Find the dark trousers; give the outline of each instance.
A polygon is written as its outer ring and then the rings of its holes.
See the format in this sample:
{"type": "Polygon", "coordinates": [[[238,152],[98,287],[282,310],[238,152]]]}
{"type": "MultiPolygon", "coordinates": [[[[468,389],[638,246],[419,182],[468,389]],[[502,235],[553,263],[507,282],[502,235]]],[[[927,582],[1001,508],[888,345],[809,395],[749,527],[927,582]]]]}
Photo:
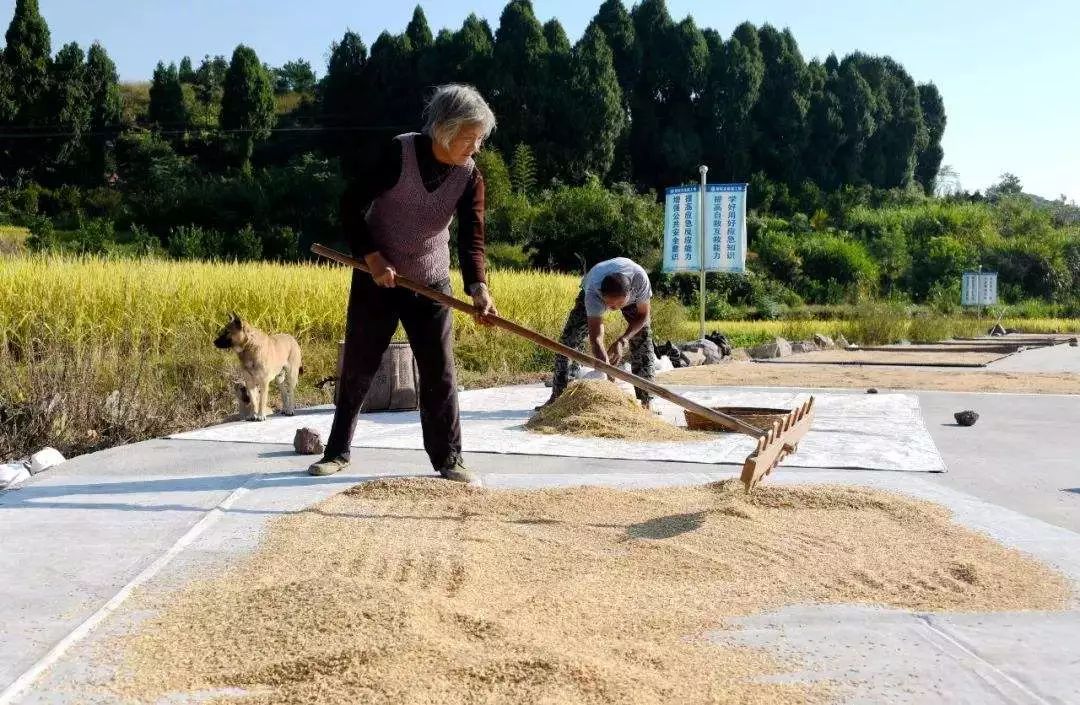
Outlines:
{"type": "MultiPolygon", "coordinates": [[[[325,453],[325,458],[350,457],[350,445],[361,405],[400,321],[407,335],[418,368],[420,417],[425,449],[436,471],[455,464],[461,453],[461,437],[456,379],[452,346],[452,313],[446,306],[404,289],[379,287],[369,275],[354,270],[348,306],[343,364],[338,384],[335,414],[325,453]]],[[[431,286],[447,294],[451,292],[448,280],[431,286]]]]}
{"type": "MultiPolygon", "coordinates": [[[[654,368],[651,344],[651,325],[647,323],[629,341],[629,359],[632,373],[652,381],[654,374],[654,368]]],[[[562,344],[575,349],[581,349],[588,337],[588,323],[583,290],[578,295],[574,306],[567,318],[560,340],[562,344]]],[[[571,374],[576,375],[580,366],[563,355],[556,355],[553,379],[553,394],[561,394],[568,385],[571,374]]],[[[636,304],[622,308],[621,313],[629,325],[639,316],[636,304]]],[[[635,388],[636,398],[645,403],[651,402],[652,394],[635,388]]]]}

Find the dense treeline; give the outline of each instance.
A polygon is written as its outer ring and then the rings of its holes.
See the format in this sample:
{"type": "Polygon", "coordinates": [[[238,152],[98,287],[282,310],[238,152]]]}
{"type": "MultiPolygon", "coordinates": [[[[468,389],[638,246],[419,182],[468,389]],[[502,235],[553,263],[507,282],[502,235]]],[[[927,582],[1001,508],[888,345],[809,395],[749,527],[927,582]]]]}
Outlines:
{"type": "MultiPolygon", "coordinates": [[[[576,44],[556,19],[541,24],[528,0],[510,0],[495,26],[471,14],[458,29],[432,32],[420,7],[400,35],[383,32],[369,46],[353,31],[333,42],[322,77],[303,59],[269,68],[244,44],[229,57],[164,59],[146,84],[121,84],[104,47],[67,44],[53,55],[49,31],[35,0],[18,0],[0,59],[0,217],[31,227],[30,247],[74,250],[156,252],[182,258],[298,259],[312,240],[337,240],[336,209],[345,179],[365,166],[379,140],[416,127],[427,88],[450,80],[474,84],[489,98],[500,124],[479,160],[488,183],[490,255],[498,266],[548,266],[573,272],[609,255],[626,254],[655,267],[661,230],[660,189],[695,178],[699,163],[709,164],[711,180],[750,182],[751,277],[711,277],[713,309],[746,304],[764,310],[805,302],[830,303],[883,295],[919,300],[950,299],[964,267],[999,268],[1009,298],[1073,298],[1080,286],[1080,247],[1067,211],[1032,203],[1009,178],[991,193],[933,198],[943,164],[944,100],[932,83],[918,84],[895,60],[861,53],[806,61],[790,31],[742,23],[728,35],[670,15],[663,0],[644,0],[628,10],[620,0],[605,0],[576,44]]],[[[677,278],[657,277],[660,288],[691,298],[677,278]]]]}
{"type": "Polygon", "coordinates": [[[808,180],[827,192],[845,183],[887,189],[918,183],[929,192],[940,167],[945,116],[942,98],[933,84],[918,85],[895,60],[861,54],[806,62],[790,31],[742,23],[729,37],[670,16],[663,0],[645,0],[628,12],[620,0],[606,0],[574,46],[556,18],[542,25],[528,0],[511,0],[493,31],[487,21],[470,14],[458,30],[433,34],[419,6],[402,34],[381,33],[369,47],[352,31],[333,43],[325,75],[318,82],[308,63],[296,60],[274,70],[262,65],[252,49],[240,45],[231,59],[207,56],[197,68],[187,56],[177,63],[160,63],[154,71],[145,113],[123,119],[115,67],[100,44],[85,52],[74,42],[51,54],[49,31],[33,0],[18,0],[0,66],[0,124],[5,130],[2,170],[7,178],[21,170],[45,182],[99,186],[115,169],[115,162],[102,158],[125,127],[153,127],[193,153],[228,144],[235,165],[247,165],[257,144],[264,144],[274,126],[327,127],[315,140],[285,139],[262,155],[264,162],[288,160],[290,149],[318,149],[331,156],[351,158],[372,134],[364,129],[415,127],[426,87],[453,80],[477,85],[491,101],[501,121],[493,142],[506,155],[522,143],[537,153],[537,179],[581,183],[589,173],[605,181],[622,180],[655,189],[691,178],[701,162],[710,164],[718,178],[746,181],[755,173],[793,188],[808,180]],[[275,115],[274,93],[301,96],[286,114],[275,115]],[[38,132],[39,138],[20,145],[15,138],[38,132]]]}

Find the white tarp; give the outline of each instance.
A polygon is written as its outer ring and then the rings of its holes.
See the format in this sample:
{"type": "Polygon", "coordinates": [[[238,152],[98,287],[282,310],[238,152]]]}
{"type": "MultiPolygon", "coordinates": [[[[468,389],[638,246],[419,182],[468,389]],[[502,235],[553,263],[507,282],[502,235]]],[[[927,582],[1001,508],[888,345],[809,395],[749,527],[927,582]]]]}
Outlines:
{"type": "MultiPolygon", "coordinates": [[[[523,428],[535,406],[543,402],[551,392],[540,385],[507,387],[468,391],[460,394],[464,452],[475,452],[704,463],[741,463],[753,448],[754,440],[741,434],[720,433],[707,440],[676,443],[585,438],[531,433],[523,428]]],[[[785,467],[844,468],[926,472],[944,472],[945,466],[924,423],[915,394],[862,395],[815,393],[817,414],[811,430],[801,442],[797,453],[784,462],[785,467]]],[[[291,444],[297,428],[312,427],[327,439],[334,409],[324,408],[289,417],[276,415],[263,422],[238,422],[172,436],[179,439],[291,444]]],[[[415,449],[423,448],[418,412],[385,412],[360,415],[352,445],[356,447],[415,449]]],[[[754,391],[725,388],[704,388],[685,393],[688,397],[707,406],[750,406],[790,408],[806,399],[809,394],[786,391],[754,391]]],[[[656,400],[653,407],[674,423],[682,424],[682,410],[663,400],[656,400]]]]}

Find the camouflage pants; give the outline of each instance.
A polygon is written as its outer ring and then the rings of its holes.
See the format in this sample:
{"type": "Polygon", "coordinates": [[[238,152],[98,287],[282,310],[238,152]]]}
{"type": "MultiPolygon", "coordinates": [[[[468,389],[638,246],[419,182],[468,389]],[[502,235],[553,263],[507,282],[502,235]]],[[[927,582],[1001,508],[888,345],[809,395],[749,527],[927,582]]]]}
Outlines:
{"type": "MultiPolygon", "coordinates": [[[[651,347],[651,325],[647,323],[631,339],[629,345],[629,359],[631,371],[636,375],[652,381],[654,375],[654,362],[651,347]]],[[[588,323],[584,300],[583,290],[578,296],[574,306],[569,315],[560,338],[562,344],[575,349],[582,349],[588,337],[588,323]]],[[[556,355],[552,390],[554,395],[562,394],[568,384],[571,376],[578,377],[580,365],[561,355],[556,355]]],[[[620,310],[628,325],[635,321],[638,315],[636,305],[632,305],[620,310]]],[[[636,388],[636,397],[646,404],[651,401],[653,395],[636,388]]]]}

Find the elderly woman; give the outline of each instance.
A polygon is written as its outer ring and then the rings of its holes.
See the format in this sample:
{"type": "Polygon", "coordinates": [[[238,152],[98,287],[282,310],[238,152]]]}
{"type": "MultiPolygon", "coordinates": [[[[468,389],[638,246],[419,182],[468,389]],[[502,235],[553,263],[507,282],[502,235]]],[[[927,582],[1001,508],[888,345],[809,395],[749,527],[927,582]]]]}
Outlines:
{"type": "Polygon", "coordinates": [[[486,284],[484,232],[485,191],[483,178],[472,158],[495,127],[494,115],[480,94],[472,87],[447,84],[436,89],[427,106],[424,132],[398,135],[386,147],[375,169],[349,185],[342,201],[342,224],[355,256],[362,256],[373,274],[369,275],[354,269],[347,312],[344,360],[338,385],[335,416],[323,459],[308,468],[311,475],[331,475],[348,466],[351,441],[359,409],[399,322],[407,334],[419,371],[419,404],[424,446],[435,470],[445,478],[466,483],[474,479],[461,460],[461,435],[452,343],[451,312],[446,306],[394,285],[398,274],[450,294],[449,226],[455,213],[458,218],[458,251],[465,288],[482,314],[497,313],[486,284]]]}

